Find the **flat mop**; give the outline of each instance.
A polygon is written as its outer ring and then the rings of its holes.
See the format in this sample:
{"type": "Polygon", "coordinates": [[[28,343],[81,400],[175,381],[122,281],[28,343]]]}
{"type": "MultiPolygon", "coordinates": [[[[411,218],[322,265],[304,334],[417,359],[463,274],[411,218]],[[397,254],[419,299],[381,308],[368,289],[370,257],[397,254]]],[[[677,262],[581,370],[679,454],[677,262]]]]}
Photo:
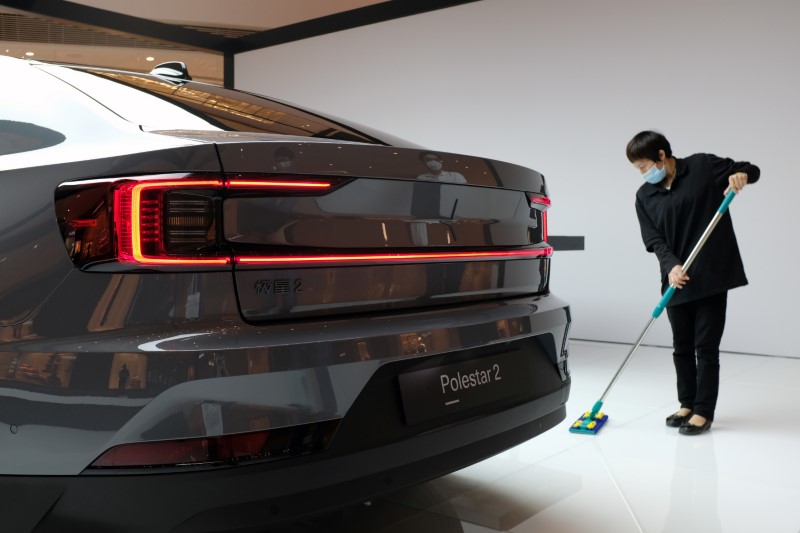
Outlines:
{"type": "MultiPolygon", "coordinates": [[[[655,321],[660,316],[675,292],[677,286],[671,285],[665,292],[652,313],[651,318],[608,385],[600,398],[594,405],[590,411],[586,411],[579,419],[574,422],[570,428],[570,433],[595,434],[601,429],[608,419],[608,415],[601,411],[605,399],[610,390],[617,380],[655,321]]],[[[687,272],[689,268],[732,201],[736,193],[730,190],[682,267],[683,272],[687,272]]]]}

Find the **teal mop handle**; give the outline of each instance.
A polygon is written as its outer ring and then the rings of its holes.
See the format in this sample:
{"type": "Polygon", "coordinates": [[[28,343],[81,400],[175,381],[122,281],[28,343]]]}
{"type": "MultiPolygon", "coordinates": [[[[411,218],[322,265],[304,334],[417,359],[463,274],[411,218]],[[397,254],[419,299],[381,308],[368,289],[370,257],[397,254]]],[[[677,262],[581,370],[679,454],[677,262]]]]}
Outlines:
{"type": "MultiPolygon", "coordinates": [[[[682,266],[683,272],[687,272],[690,266],[693,262],[707,240],[711,233],[727,210],[736,193],[732,188],[727,194],[708,226],[687,259],[682,266]]],[[[651,315],[657,319],[662,313],[673,296],[676,290],[676,285],[671,285],[665,292],[651,315]]]]}

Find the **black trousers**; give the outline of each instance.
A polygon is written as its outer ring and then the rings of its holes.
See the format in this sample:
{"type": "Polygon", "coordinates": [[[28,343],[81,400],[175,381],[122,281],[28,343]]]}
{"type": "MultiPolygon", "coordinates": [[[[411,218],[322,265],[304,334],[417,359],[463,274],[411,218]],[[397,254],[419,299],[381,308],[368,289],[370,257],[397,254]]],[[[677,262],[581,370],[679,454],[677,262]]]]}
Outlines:
{"type": "Polygon", "coordinates": [[[695,413],[713,421],[719,389],[719,347],[724,329],[727,304],[727,291],[712,296],[666,308],[672,328],[674,353],[673,358],[676,371],[678,398],[682,407],[692,409],[695,413]]]}

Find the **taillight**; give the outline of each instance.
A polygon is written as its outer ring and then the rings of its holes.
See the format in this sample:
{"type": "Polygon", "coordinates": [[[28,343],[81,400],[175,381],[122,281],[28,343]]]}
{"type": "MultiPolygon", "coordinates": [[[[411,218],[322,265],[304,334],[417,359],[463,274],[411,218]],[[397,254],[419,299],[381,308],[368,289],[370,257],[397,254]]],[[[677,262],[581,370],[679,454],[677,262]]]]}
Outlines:
{"type": "Polygon", "coordinates": [[[61,184],[56,193],[56,212],[68,252],[77,266],[82,267],[112,262],[137,267],[167,267],[207,269],[230,268],[233,262],[232,253],[223,239],[221,205],[224,198],[234,195],[314,195],[326,193],[348,180],[337,178],[308,179],[301,176],[248,175],[234,174],[225,176],[198,173],[80,181],[61,184]]]}
{"type": "MultiPolygon", "coordinates": [[[[80,181],[61,184],[56,191],[56,212],[65,245],[72,260],[78,267],[118,271],[123,264],[130,268],[169,268],[206,270],[231,269],[233,264],[253,268],[287,265],[356,264],[519,259],[549,256],[553,251],[549,247],[503,250],[382,252],[298,254],[275,249],[278,253],[260,254],[257,249],[235,254],[223,237],[222,204],[226,198],[249,196],[300,196],[325,194],[346,183],[349,178],[259,175],[225,175],[196,173],[80,181]]],[[[533,218],[542,224],[532,224],[530,228],[538,230],[532,235],[531,244],[547,243],[546,210],[550,202],[545,194],[528,193],[533,218]]]]}
{"type": "Polygon", "coordinates": [[[223,185],[222,180],[197,180],[185,179],[123,182],[114,186],[114,223],[117,246],[117,259],[121,262],[145,265],[227,265],[231,260],[220,248],[217,209],[217,192],[223,185]]]}
{"type": "Polygon", "coordinates": [[[463,260],[492,260],[525,259],[550,256],[553,252],[551,247],[511,250],[481,251],[467,252],[436,252],[402,253],[333,254],[310,256],[295,255],[289,256],[237,256],[234,261],[240,265],[276,266],[287,265],[336,264],[346,265],[357,264],[361,265],[410,262],[447,262],[463,260]]]}
{"type": "Polygon", "coordinates": [[[301,191],[326,190],[331,188],[334,184],[328,181],[308,181],[267,179],[263,180],[249,179],[238,177],[226,181],[226,187],[233,189],[266,190],[293,191],[301,191]]]}
{"type": "Polygon", "coordinates": [[[107,468],[184,465],[192,464],[237,461],[257,458],[264,449],[268,439],[269,431],[212,437],[166,441],[137,443],[117,446],[107,451],[90,465],[94,468],[107,468]]]}
{"type": "Polygon", "coordinates": [[[527,196],[531,207],[537,209],[541,214],[542,241],[546,242],[548,238],[547,218],[547,214],[546,210],[550,207],[551,203],[550,199],[546,195],[537,193],[528,193],[527,196]]]}
{"type": "Polygon", "coordinates": [[[340,418],[305,424],[236,434],[123,444],[110,448],[89,465],[89,469],[161,467],[187,466],[218,463],[236,463],[272,460],[323,451],[328,447],[340,423],[340,418]]]}

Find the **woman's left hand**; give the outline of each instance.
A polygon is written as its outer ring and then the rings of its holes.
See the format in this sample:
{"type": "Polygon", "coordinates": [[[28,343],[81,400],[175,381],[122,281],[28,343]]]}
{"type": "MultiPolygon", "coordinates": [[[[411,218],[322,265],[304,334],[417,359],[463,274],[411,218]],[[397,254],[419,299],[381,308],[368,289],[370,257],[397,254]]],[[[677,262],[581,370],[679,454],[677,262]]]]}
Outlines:
{"type": "Polygon", "coordinates": [[[729,176],[729,187],[723,193],[727,195],[730,190],[736,191],[736,194],[740,193],[743,188],[747,185],[748,181],[748,177],[746,173],[742,172],[738,172],[734,174],[729,176]]]}

